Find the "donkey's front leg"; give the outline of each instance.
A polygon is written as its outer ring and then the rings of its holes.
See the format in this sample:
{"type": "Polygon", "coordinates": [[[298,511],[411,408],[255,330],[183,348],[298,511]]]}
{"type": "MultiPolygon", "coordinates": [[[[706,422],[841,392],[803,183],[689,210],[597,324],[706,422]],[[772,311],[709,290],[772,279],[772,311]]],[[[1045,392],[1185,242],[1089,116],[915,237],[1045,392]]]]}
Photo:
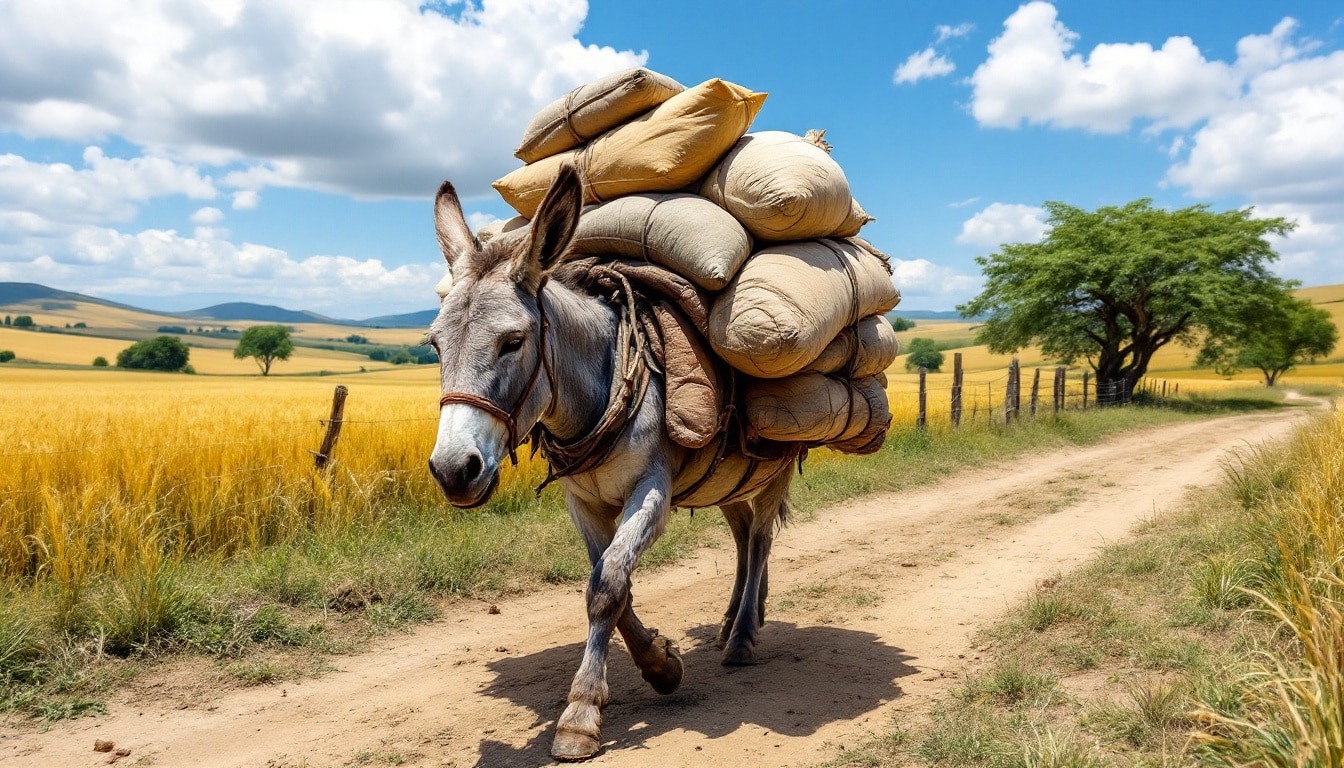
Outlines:
{"type": "Polygon", "coordinates": [[[606,679],[606,661],[610,637],[617,621],[627,609],[630,599],[631,574],[640,555],[651,546],[663,532],[668,518],[670,497],[670,474],[665,467],[654,467],[639,481],[625,507],[621,523],[610,544],[594,564],[587,592],[589,632],[582,662],[572,684],[566,707],[558,722],[550,755],[559,760],[581,760],[594,756],[600,748],[601,707],[607,703],[609,695],[606,679]]]}

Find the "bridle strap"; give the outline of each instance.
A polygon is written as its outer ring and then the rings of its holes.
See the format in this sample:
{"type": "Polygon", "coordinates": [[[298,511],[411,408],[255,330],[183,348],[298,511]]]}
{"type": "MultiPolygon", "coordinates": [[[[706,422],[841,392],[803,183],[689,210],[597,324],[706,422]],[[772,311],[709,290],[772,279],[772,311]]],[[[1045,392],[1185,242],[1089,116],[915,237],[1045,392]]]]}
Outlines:
{"type": "Polygon", "coordinates": [[[546,355],[547,331],[549,327],[542,298],[543,281],[536,290],[536,302],[540,320],[538,340],[538,352],[528,382],[511,412],[507,411],[486,397],[463,392],[450,392],[442,394],[440,401],[440,408],[451,403],[463,404],[480,409],[499,421],[506,427],[508,434],[508,449],[511,462],[517,466],[516,448],[521,443],[518,436],[517,421],[519,413],[530,397],[543,368],[545,368],[554,394],[554,375],[546,355]]]}

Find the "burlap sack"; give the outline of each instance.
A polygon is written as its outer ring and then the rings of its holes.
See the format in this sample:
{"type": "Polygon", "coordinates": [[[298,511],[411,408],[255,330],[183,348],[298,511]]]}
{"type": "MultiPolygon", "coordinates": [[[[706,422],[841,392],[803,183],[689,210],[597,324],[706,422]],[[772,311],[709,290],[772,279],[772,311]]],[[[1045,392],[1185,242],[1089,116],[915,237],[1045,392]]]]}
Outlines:
{"type": "Polygon", "coordinates": [[[573,249],[576,253],[608,256],[614,255],[649,261],[669,268],[706,289],[717,291],[726,286],[751,253],[751,240],[740,224],[729,214],[704,198],[688,194],[647,193],[622,197],[602,204],[585,208],[575,238],[573,249]]]}
{"type": "Polygon", "coordinates": [[[671,78],[642,68],[637,68],[613,74],[576,89],[540,110],[525,130],[520,144],[514,155],[527,164],[578,146],[603,132],[654,108],[686,88],[671,78]]]}
{"type": "Polygon", "coordinates": [[[665,422],[669,437],[678,444],[688,448],[698,449],[708,445],[718,433],[726,393],[720,384],[714,358],[699,333],[673,305],[662,300],[654,305],[654,313],[662,336],[665,379],[665,422]]]}
{"type": "Polygon", "coordinates": [[[796,441],[814,444],[844,443],[849,445],[861,438],[864,443],[889,426],[891,417],[885,389],[875,376],[854,380],[812,373],[782,379],[750,382],[744,392],[745,415],[753,432],[762,438],[779,441],[796,441]]]}
{"type": "Polygon", "coordinates": [[[810,132],[806,138],[778,130],[745,135],[701,183],[700,194],[726,209],[758,239],[779,242],[834,236],[853,236],[870,218],[853,199],[844,171],[828,154],[829,146],[823,140],[824,131],[810,132]]]}
{"type": "Polygon", "coordinates": [[[858,348],[856,353],[854,347],[855,332],[853,326],[846,327],[804,371],[822,373],[844,373],[852,378],[859,378],[883,372],[894,362],[900,351],[896,333],[884,316],[875,315],[863,319],[858,324],[858,348]],[[853,371],[846,371],[853,354],[853,371]]]}
{"type": "Polygon", "coordinates": [[[735,368],[758,378],[780,378],[801,371],[816,359],[843,329],[861,318],[888,311],[900,301],[886,261],[854,240],[815,240],[769,246],[753,254],[712,306],[707,336],[718,355],[735,368]]]}
{"type": "Polygon", "coordinates": [[[715,78],[674,96],[651,111],[596,138],[582,148],[553,155],[513,171],[493,185],[507,203],[524,216],[531,218],[565,162],[573,163],[584,177],[585,202],[601,202],[634,193],[676,191],[701,178],[746,131],[767,96],[715,78]]]}
{"type": "Polygon", "coordinates": [[[482,245],[504,235],[526,229],[530,224],[529,220],[518,215],[507,220],[499,220],[486,225],[476,232],[477,241],[482,245]]]}

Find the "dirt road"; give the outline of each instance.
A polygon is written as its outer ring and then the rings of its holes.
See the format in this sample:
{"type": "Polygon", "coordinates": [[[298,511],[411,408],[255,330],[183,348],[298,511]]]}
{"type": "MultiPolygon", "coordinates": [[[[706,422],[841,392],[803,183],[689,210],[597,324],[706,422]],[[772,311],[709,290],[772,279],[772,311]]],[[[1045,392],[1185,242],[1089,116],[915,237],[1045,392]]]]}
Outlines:
{"type": "MultiPolygon", "coordinates": [[[[1284,410],[1135,431],[1090,448],[1057,451],[955,476],[918,492],[868,497],[834,507],[784,531],[776,544],[771,575],[771,608],[758,650],[765,663],[749,668],[722,668],[711,640],[730,588],[733,563],[729,549],[707,549],[680,565],[636,576],[635,597],[642,619],[679,642],[686,662],[686,679],[677,693],[661,698],[643,684],[627,656],[614,652],[609,672],[612,700],[604,715],[604,751],[591,763],[606,766],[802,766],[832,757],[837,747],[927,707],[976,656],[969,635],[1048,577],[1088,559],[1098,546],[1124,537],[1137,523],[1179,503],[1189,488],[1216,483],[1229,450],[1283,435],[1308,409],[1284,410]]],[[[168,766],[327,766],[332,765],[531,766],[548,764],[547,749],[586,635],[582,591],[568,586],[501,603],[498,615],[470,602],[411,634],[388,638],[367,654],[336,659],[340,670],[316,679],[224,692],[212,700],[112,701],[109,716],[60,723],[46,733],[11,733],[0,739],[0,766],[94,766],[108,758],[90,750],[98,737],[133,750],[121,764],[168,766]]]]}

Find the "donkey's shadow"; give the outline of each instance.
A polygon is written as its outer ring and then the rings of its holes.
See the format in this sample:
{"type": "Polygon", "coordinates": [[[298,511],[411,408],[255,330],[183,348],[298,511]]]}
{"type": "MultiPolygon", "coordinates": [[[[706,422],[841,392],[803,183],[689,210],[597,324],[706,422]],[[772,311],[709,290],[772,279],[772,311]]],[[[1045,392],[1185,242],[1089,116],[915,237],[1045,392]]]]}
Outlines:
{"type": "MultiPolygon", "coordinates": [[[[608,673],[611,701],[603,710],[603,751],[643,749],[649,739],[678,729],[717,739],[745,727],[786,736],[808,736],[827,723],[856,718],[901,695],[899,680],[918,671],[902,649],[885,644],[873,633],[831,626],[800,626],[772,620],[762,629],[762,643],[757,648],[759,665],[748,667],[723,667],[714,640],[717,624],[694,627],[682,641],[685,676],[680,689],[670,696],[659,696],[640,679],[638,671],[623,650],[613,648],[608,673]]],[[[548,750],[554,734],[553,720],[564,707],[571,676],[583,653],[582,641],[523,656],[501,658],[487,665],[497,678],[481,692],[530,709],[536,717],[532,726],[549,725],[521,748],[489,739],[480,743],[480,766],[534,766],[549,763],[548,750]]]]}

